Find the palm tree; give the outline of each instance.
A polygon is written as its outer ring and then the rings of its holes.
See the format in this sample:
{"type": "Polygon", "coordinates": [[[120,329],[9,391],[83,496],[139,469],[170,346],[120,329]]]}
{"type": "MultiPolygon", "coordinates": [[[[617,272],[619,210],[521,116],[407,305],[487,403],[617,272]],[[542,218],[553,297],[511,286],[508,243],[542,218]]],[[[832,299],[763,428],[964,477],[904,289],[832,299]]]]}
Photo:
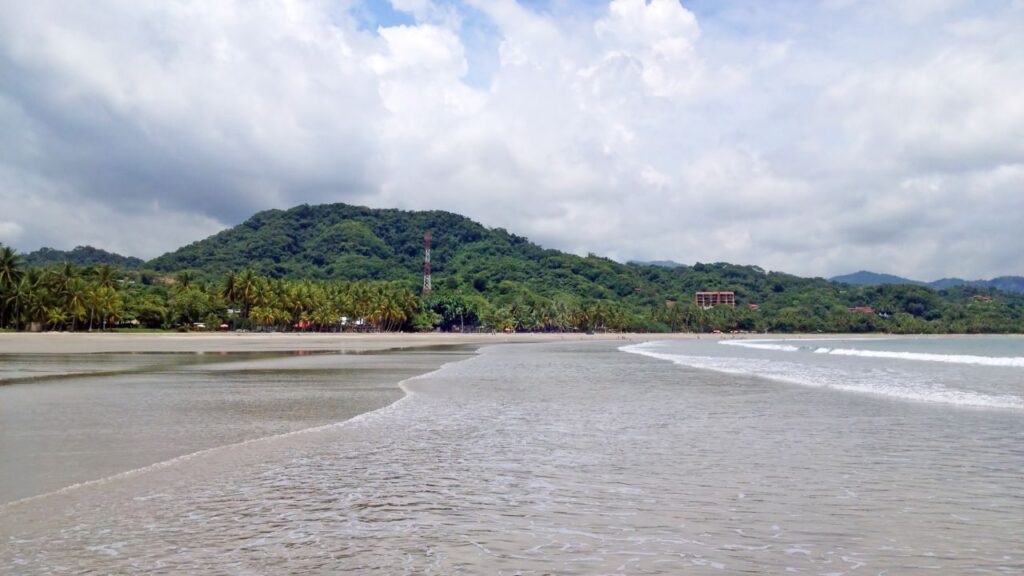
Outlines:
{"type": "Polygon", "coordinates": [[[340,316],[337,310],[329,302],[325,302],[318,305],[311,313],[310,320],[317,325],[319,331],[323,331],[329,327],[337,323],[340,316]]]}
{"type": "Polygon", "coordinates": [[[65,306],[66,316],[70,317],[72,324],[72,332],[76,329],[78,319],[83,319],[87,310],[89,286],[81,277],[72,277],[67,286],[67,291],[65,295],[65,306]]]}
{"type": "Polygon", "coordinates": [[[177,288],[182,291],[186,290],[190,288],[195,279],[195,275],[188,271],[182,271],[177,274],[176,279],[177,288]]]}
{"type": "Polygon", "coordinates": [[[49,295],[46,287],[45,276],[36,269],[29,269],[19,282],[16,307],[16,320],[31,323],[45,323],[47,318],[47,302],[49,295]]]}
{"type": "Polygon", "coordinates": [[[103,286],[96,289],[94,293],[96,308],[101,320],[101,329],[106,329],[108,320],[116,321],[120,318],[122,302],[117,291],[110,287],[103,286]]]}
{"type": "Polygon", "coordinates": [[[238,277],[234,271],[229,271],[225,277],[223,286],[221,292],[221,296],[227,304],[231,305],[236,302],[238,298],[239,286],[238,277]]]}
{"type": "Polygon", "coordinates": [[[25,281],[23,279],[15,285],[6,289],[0,289],[0,328],[6,325],[9,311],[15,329],[18,329],[19,313],[19,301],[21,294],[21,286],[25,281]]]}
{"type": "Polygon", "coordinates": [[[268,307],[273,303],[275,296],[272,285],[264,278],[257,278],[254,284],[250,302],[253,307],[268,307]]]}
{"type": "Polygon", "coordinates": [[[46,309],[45,320],[46,318],[46,323],[50,324],[51,328],[58,329],[63,326],[66,321],[66,317],[63,311],[60,307],[51,307],[46,309]]]}
{"type": "Polygon", "coordinates": [[[98,307],[97,294],[98,287],[94,285],[88,285],[85,295],[85,304],[88,310],[88,317],[89,321],[88,326],[88,331],[92,332],[94,318],[98,307]]]}
{"type": "Polygon", "coordinates": [[[71,281],[78,277],[78,271],[74,265],[69,262],[65,262],[59,270],[51,272],[51,281],[53,285],[55,294],[66,296],[70,288],[71,281]]]}
{"type": "Polygon", "coordinates": [[[245,270],[236,278],[236,286],[235,295],[236,299],[240,301],[241,307],[241,312],[243,319],[248,319],[250,310],[254,304],[255,294],[259,283],[257,277],[255,277],[251,270],[245,270]]]}
{"type": "MultiPolygon", "coordinates": [[[[5,246],[0,249],[0,298],[13,292],[22,275],[20,256],[10,247],[5,246]]],[[[0,328],[6,325],[8,307],[5,297],[5,302],[0,302],[0,328]]]]}
{"type": "Polygon", "coordinates": [[[17,282],[21,275],[21,258],[12,248],[4,246],[0,250],[0,288],[7,287],[12,285],[17,282]]]}
{"type": "Polygon", "coordinates": [[[107,263],[103,263],[96,267],[93,274],[94,275],[93,282],[97,287],[116,288],[118,271],[115,267],[107,263]]]}
{"type": "Polygon", "coordinates": [[[259,326],[264,328],[272,325],[276,322],[278,315],[277,311],[270,307],[257,305],[252,308],[251,313],[251,318],[259,326]]]}

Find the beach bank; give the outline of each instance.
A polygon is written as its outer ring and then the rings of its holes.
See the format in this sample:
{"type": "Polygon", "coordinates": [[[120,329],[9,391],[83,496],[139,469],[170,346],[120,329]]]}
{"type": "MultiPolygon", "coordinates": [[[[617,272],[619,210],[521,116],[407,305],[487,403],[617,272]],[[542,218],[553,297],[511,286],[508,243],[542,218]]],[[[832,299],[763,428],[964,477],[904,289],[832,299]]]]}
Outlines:
{"type": "Polygon", "coordinates": [[[0,354],[36,354],[53,353],[72,354],[125,352],[264,352],[287,351],[337,351],[360,352],[401,348],[460,345],[482,345],[521,342],[547,342],[571,340],[643,340],[697,336],[686,334],[601,334],[559,333],[541,334],[535,333],[497,334],[479,333],[468,334],[448,333],[146,333],[50,332],[46,333],[0,333],[0,354]]]}

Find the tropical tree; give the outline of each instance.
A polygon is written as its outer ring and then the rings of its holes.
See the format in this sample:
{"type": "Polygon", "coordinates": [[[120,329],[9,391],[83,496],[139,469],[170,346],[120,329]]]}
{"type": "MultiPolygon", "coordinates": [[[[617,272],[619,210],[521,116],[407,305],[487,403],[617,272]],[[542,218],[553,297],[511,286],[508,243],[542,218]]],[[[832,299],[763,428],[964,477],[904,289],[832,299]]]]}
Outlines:
{"type": "Polygon", "coordinates": [[[233,271],[229,271],[225,276],[222,288],[220,295],[227,304],[231,305],[238,301],[239,289],[238,275],[233,271]]]}
{"type": "Polygon", "coordinates": [[[251,307],[254,305],[258,283],[258,279],[251,270],[245,270],[235,279],[234,296],[234,300],[241,304],[241,314],[243,319],[248,319],[251,307]]]}
{"type": "Polygon", "coordinates": [[[123,302],[118,292],[113,288],[109,286],[98,286],[93,293],[93,300],[95,308],[101,322],[101,328],[106,330],[108,321],[116,322],[121,318],[123,302]]]}
{"type": "Polygon", "coordinates": [[[65,325],[67,318],[64,312],[60,307],[55,306],[46,309],[46,323],[50,325],[54,329],[61,329],[65,325]]]}
{"type": "Polygon", "coordinates": [[[198,321],[210,312],[211,308],[209,295],[195,286],[175,292],[170,301],[170,312],[172,320],[180,325],[189,326],[198,321]]]}
{"type": "Polygon", "coordinates": [[[64,316],[71,318],[71,330],[75,332],[78,322],[84,320],[90,303],[89,286],[84,279],[78,276],[72,276],[66,286],[66,290],[64,296],[64,316]]]}
{"type": "Polygon", "coordinates": [[[13,300],[11,304],[7,303],[13,293],[22,275],[20,256],[11,247],[3,246],[0,250],[0,327],[7,325],[8,313],[13,307],[13,300]]]}
{"type": "Polygon", "coordinates": [[[118,279],[118,269],[107,263],[102,263],[93,269],[93,276],[92,281],[95,286],[103,288],[108,288],[112,289],[116,288],[118,279]]]}

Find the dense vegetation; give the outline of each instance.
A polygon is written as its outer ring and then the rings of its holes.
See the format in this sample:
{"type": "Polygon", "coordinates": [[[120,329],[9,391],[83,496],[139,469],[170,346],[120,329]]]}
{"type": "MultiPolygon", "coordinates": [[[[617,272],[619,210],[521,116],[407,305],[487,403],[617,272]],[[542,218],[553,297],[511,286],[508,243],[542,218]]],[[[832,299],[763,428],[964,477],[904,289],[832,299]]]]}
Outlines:
{"type": "Polygon", "coordinates": [[[593,255],[582,257],[544,249],[503,229],[491,230],[458,215],[442,212],[409,212],[326,204],[260,213],[243,224],[149,262],[140,270],[120,270],[108,265],[30,268],[8,247],[0,255],[0,328],[82,329],[124,324],[166,328],[225,324],[230,328],[294,330],[588,330],[953,333],[1024,332],[1024,294],[1006,293],[989,287],[959,286],[939,291],[915,285],[854,286],[724,263],[673,266],[623,264],[593,255]],[[424,231],[433,234],[434,293],[419,296],[424,231]],[[698,290],[730,290],[736,292],[737,307],[698,308],[692,299],[698,290]]]}
{"type": "Polygon", "coordinates": [[[145,262],[138,258],[124,256],[89,246],[78,246],[69,251],[60,250],[44,247],[24,255],[25,265],[29,267],[41,267],[61,265],[65,263],[69,263],[79,266],[89,266],[103,264],[109,264],[117,268],[135,269],[140,268],[145,262]]]}

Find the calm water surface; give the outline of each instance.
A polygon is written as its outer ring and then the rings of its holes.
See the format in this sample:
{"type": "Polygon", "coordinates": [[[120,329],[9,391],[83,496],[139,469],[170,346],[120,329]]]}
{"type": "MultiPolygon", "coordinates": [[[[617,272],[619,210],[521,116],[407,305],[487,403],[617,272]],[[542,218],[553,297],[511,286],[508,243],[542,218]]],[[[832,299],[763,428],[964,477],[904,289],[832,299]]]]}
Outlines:
{"type": "MultiPolygon", "coordinates": [[[[0,566],[18,574],[158,571],[168,573],[353,573],[658,574],[1021,574],[1024,567],[1024,412],[1011,405],[960,404],[889,393],[901,373],[918,378],[908,386],[919,393],[927,380],[912,364],[872,364],[893,378],[878,390],[836,387],[861,377],[863,356],[851,364],[818,364],[828,354],[725,346],[706,342],[652,344],[626,354],[608,342],[490,347],[476,357],[406,383],[412,394],[385,408],[341,424],[207,452],[136,473],[0,508],[0,566]],[[808,364],[800,380],[773,363],[808,364]],[[742,371],[752,366],[769,371],[770,379],[742,371]]],[[[959,386],[962,392],[1008,400],[1021,394],[1019,374],[999,373],[1000,382],[959,386]]],[[[918,362],[929,375],[943,364],[918,362]]],[[[944,373],[943,389],[956,383],[953,373],[944,373]]]]}
{"type": "Polygon", "coordinates": [[[440,366],[443,362],[466,357],[465,351],[422,350],[418,352],[345,354],[327,353],[277,354],[257,353],[207,354],[179,353],[46,355],[0,355],[0,363],[10,376],[0,387],[0,504],[57,490],[77,483],[94,480],[202,450],[337,422],[389,404],[404,395],[395,382],[440,366]]]}

